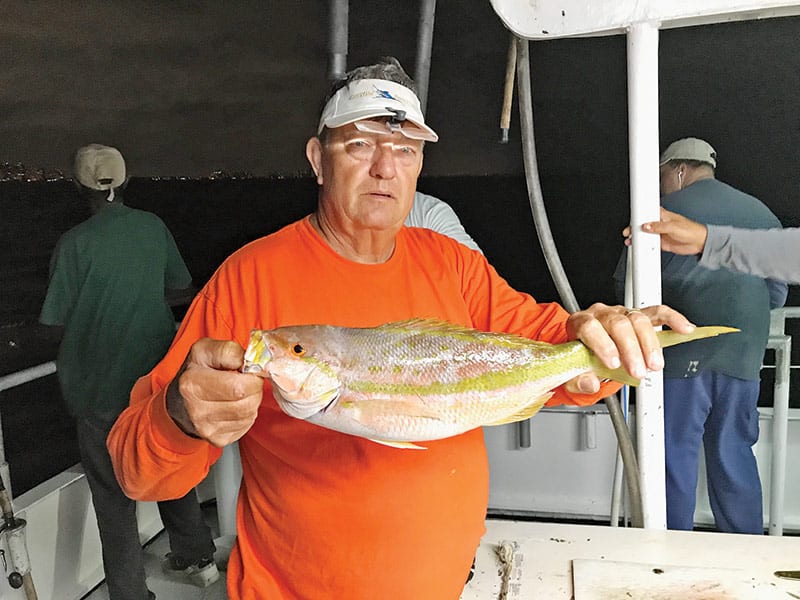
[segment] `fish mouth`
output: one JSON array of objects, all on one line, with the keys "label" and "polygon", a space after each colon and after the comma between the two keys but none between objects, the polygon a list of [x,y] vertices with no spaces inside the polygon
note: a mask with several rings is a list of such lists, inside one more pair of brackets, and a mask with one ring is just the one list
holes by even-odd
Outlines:
[{"label": "fish mouth", "polygon": [[[243,366],[241,370],[242,373],[251,373],[255,374],[267,372],[267,366],[273,358],[265,339],[260,331],[251,333],[251,339],[244,356]],[[257,334],[258,338],[256,342],[252,341]]]},{"label": "fish mouth", "polygon": [[245,356],[244,364],[242,366],[242,373],[251,373],[255,374],[264,373],[269,373],[269,369],[266,367],[269,363],[269,358],[256,361],[252,360],[248,360]]}]

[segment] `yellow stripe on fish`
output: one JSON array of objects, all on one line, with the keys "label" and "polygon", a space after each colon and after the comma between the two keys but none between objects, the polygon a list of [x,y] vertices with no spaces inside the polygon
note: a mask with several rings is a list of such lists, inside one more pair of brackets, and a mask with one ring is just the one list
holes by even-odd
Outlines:
[{"label": "yellow stripe on fish", "polygon": [[[580,374],[593,371],[602,379],[611,379],[635,386],[639,382],[621,368],[611,371],[580,341],[551,344],[509,334],[484,332],[435,320],[415,319],[368,328],[350,328],[325,325],[304,325],[252,331],[242,371],[271,378],[274,397],[285,414],[335,430],[398,447],[417,447],[412,442],[441,439],[482,426],[510,423],[531,417],[543,406],[555,388]],[[657,334],[662,347],[737,331],[727,327],[699,327],[687,335],[665,330]]]}]

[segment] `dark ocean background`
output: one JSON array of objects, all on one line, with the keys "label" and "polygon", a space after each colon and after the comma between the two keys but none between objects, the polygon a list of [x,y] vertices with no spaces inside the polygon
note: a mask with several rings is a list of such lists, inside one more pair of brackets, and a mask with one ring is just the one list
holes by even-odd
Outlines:
[{"label": "dark ocean background", "polygon": [[[127,205],[157,213],[170,228],[198,287],[202,286],[225,257],[244,243],[270,233],[310,212],[316,204],[316,183],[309,177],[242,178],[212,179],[131,179],[126,194]],[[36,323],[46,289],[50,256],[60,235],[90,215],[68,180],[45,182],[0,182],[0,291],[0,376],[55,359],[58,341],[52,331]],[[498,271],[516,288],[530,293],[540,301],[558,300],[535,234],[524,176],[462,176],[458,177],[422,177],[418,189],[446,200],[458,213],[464,225]],[[562,178],[552,174],[545,183],[561,201],[547,205],[550,222],[566,272],[582,307],[596,301],[615,302],[611,277],[622,247],[620,232],[628,220],[627,199],[594,189],[592,179]],[[79,461],[73,425],[63,406],[55,374],[0,393],[3,438],[15,496]],[[771,403],[772,371],[763,370],[762,405]],[[789,304],[798,304],[797,289],[791,287]],[[172,307],[177,319],[181,319],[185,305]]]}]

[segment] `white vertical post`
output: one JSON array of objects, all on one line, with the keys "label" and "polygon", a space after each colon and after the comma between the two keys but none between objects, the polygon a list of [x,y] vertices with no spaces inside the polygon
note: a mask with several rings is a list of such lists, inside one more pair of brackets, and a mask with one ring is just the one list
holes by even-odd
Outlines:
[{"label": "white vertical post", "polygon": [[214,466],[214,480],[220,536],[236,536],[236,508],[242,473],[238,442],[224,446],[222,454]]},{"label": "white vertical post", "polygon": [[791,336],[786,335],[770,336],[768,346],[775,349],[775,378],[773,400],[772,433],[773,437],[771,464],[769,516],[768,526],[769,534],[779,536],[783,534],[786,466],[788,435],[788,424],[790,389],[791,349]]},{"label": "white vertical post", "polygon": [[[631,205],[631,222],[633,233],[631,264],[633,284],[633,307],[639,308],[661,303],[660,241],[658,236],[642,232],[640,227],[643,222],[659,219],[659,184],[658,161],[659,152],[658,83],[658,46],[659,32],[657,23],[635,23],[627,31],[628,96]],[[644,527],[650,529],[666,529],[663,381],[662,373],[652,373],[643,380],[636,393],[636,427],[644,523]]]}]

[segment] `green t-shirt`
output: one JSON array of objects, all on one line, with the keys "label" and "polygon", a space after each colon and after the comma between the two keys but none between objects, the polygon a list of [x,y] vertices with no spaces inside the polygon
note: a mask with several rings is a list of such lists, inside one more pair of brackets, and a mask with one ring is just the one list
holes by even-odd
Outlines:
[{"label": "green t-shirt", "polygon": [[91,415],[113,419],[127,406],[131,389],[137,378],[147,373],[165,353],[175,333],[174,317],[165,300],[165,289],[183,289],[191,284],[191,276],[167,227],[157,215],[118,204],[107,207],[61,236],[51,260],[50,281],[39,319],[45,325],[64,325],[64,334],[57,357],[58,373],[64,398],[70,411],[76,415]]}]

